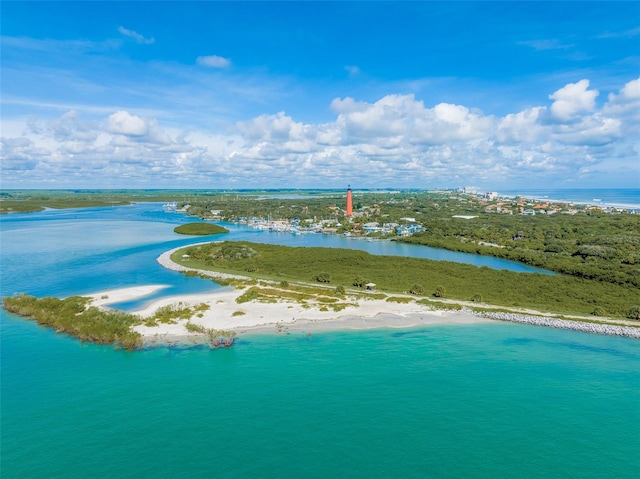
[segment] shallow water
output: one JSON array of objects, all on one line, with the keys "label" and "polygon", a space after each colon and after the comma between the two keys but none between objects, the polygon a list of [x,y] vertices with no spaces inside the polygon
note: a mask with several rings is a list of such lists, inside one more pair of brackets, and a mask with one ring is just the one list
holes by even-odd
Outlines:
[{"label": "shallow water", "polygon": [[[158,348],[132,353],[82,343],[1,312],[2,478],[172,477],[456,477],[483,478],[506,477],[638,477],[640,463],[640,341],[506,323],[440,326],[420,329],[321,333],[242,337],[232,349],[211,350],[206,347]],[[163,213],[157,205],[52,212],[1,220],[2,295],[23,291],[38,295],[67,295],[141,284],[170,284],[164,294],[217,288],[213,282],[186,277],[158,266],[154,258],[169,248],[203,240],[175,236],[172,225],[187,221],[182,216]],[[232,234],[237,237],[295,240],[293,236],[261,234],[238,227]],[[335,241],[331,237],[307,234],[303,241]]]}]

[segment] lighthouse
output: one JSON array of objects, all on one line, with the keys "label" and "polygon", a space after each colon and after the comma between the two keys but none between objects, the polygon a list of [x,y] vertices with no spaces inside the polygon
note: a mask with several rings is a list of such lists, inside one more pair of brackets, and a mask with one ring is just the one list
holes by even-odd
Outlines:
[{"label": "lighthouse", "polygon": [[348,185],[346,201],[346,216],[351,218],[353,210],[352,199],[352,191],[350,187],[350,185]]}]

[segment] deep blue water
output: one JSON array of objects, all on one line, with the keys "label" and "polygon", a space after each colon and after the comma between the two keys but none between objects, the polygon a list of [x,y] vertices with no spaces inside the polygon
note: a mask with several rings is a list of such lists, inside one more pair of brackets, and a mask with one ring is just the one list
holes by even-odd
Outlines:
[{"label": "deep blue water", "polygon": [[629,206],[635,208],[640,208],[640,175],[638,175],[638,188],[595,188],[573,189],[540,189],[510,190],[499,192],[500,194],[517,196],[518,195],[531,198],[544,199],[591,204],[600,204],[612,206],[618,205]]},{"label": "deep blue water", "polygon": [[[489,478],[500,477],[637,478],[640,470],[640,341],[513,324],[493,323],[469,326],[444,326],[421,329],[323,333],[313,335],[245,336],[232,349],[212,350],[202,347],[153,349],[132,353],[82,343],[1,311],[0,316],[2,478],[173,477],[242,477],[255,478],[342,477]],[[161,294],[214,289],[216,284],[163,269],[154,259],[168,248],[203,240],[175,235],[172,227],[189,220],[181,215],[164,213],[156,203],[124,207],[46,212],[0,218],[1,295],[22,291],[32,294],[61,296],[143,284],[167,284]],[[296,236],[261,233],[234,225],[229,237],[301,245],[348,245],[387,255],[395,243],[358,241],[321,235]]]}]

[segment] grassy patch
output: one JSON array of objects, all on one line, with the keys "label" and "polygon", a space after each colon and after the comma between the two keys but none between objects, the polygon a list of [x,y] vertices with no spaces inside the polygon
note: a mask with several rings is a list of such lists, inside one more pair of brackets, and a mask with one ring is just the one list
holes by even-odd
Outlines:
[{"label": "grassy patch", "polygon": [[175,304],[164,306],[157,309],[155,313],[148,321],[159,322],[169,324],[173,324],[179,319],[189,319],[199,312],[205,311],[211,308],[205,302],[195,306],[188,306],[181,302]]},{"label": "grassy patch", "polygon": [[409,297],[399,297],[395,296],[397,297],[390,297],[386,298],[386,302],[391,302],[395,303],[406,304],[410,303],[414,301],[414,299]]}]

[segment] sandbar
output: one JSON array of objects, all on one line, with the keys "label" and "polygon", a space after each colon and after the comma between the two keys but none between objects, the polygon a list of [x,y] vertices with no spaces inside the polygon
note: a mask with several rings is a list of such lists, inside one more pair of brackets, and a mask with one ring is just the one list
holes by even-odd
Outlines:
[{"label": "sandbar", "polygon": [[158,285],[146,285],[114,289],[109,289],[109,290],[83,296],[88,297],[92,299],[92,306],[100,307],[118,303],[125,302],[150,295],[169,286],[160,284]]}]

